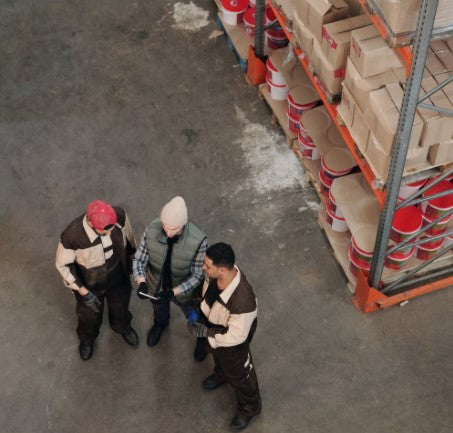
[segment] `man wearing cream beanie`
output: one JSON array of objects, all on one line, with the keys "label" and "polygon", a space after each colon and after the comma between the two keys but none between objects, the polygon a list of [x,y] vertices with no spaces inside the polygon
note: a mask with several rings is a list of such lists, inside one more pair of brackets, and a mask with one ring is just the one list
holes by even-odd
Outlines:
[{"label": "man wearing cream beanie", "polygon": [[[207,244],[206,234],[196,225],[188,219],[188,213],[184,198],[177,196],[167,203],[161,210],[160,218],[153,220],[145,230],[133,262],[133,271],[135,280],[139,286],[137,292],[138,296],[143,299],[148,299],[143,295],[150,295],[154,297],[151,301],[153,306],[154,314],[154,323],[148,334],[147,343],[151,348],[158,343],[163,332],[168,325],[170,317],[170,305],[172,301],[179,306],[189,321],[196,320],[196,315],[194,299],[196,290],[203,283],[203,265]],[[205,337],[198,337],[194,355],[195,359],[201,361],[207,356]]]}]

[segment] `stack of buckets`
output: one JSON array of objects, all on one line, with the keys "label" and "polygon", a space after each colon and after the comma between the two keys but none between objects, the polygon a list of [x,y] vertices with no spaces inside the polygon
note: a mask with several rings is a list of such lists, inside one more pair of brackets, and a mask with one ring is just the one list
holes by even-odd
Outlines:
[{"label": "stack of buckets", "polygon": [[[222,9],[225,22],[232,25],[240,25],[243,21],[248,37],[253,38],[255,34],[256,20],[256,9],[254,0],[222,0]],[[265,38],[267,47],[273,50],[279,49],[285,47],[289,42],[282,27],[277,24],[265,31]],[[266,5],[265,12],[265,27],[276,20],[275,15],[270,7]]]},{"label": "stack of buckets", "polygon": [[[334,179],[344,176],[350,173],[354,167],[355,164],[349,152],[346,148],[338,148],[334,147],[334,148],[329,149],[321,159],[321,167],[319,173],[321,193],[328,198],[330,189]],[[344,154],[349,155],[352,162],[341,168],[335,166],[335,163],[343,158]]]},{"label": "stack of buckets", "polygon": [[330,189],[329,193],[326,208],[326,221],[331,227],[333,231],[340,232],[344,232],[348,230],[348,226],[344,217],[339,207],[336,202],[332,192]]}]

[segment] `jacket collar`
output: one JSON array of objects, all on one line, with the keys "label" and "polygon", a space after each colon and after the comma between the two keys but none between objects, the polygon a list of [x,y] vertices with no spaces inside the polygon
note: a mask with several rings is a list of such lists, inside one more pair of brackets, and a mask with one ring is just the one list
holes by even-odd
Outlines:
[{"label": "jacket collar", "polygon": [[92,243],[96,240],[99,235],[94,231],[94,229],[89,226],[87,218],[87,215],[85,215],[83,219],[83,226],[86,233],[91,243]]},{"label": "jacket collar", "polygon": [[232,295],[239,284],[241,277],[241,273],[239,269],[235,264],[234,267],[237,271],[236,275],[227,287],[223,290],[219,296],[225,304],[226,303],[227,303]]}]

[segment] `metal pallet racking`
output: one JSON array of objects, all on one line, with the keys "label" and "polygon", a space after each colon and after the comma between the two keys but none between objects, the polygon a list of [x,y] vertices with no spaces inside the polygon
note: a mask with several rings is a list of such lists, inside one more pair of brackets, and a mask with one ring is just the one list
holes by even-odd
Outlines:
[{"label": "metal pallet racking", "polygon": [[[363,273],[359,273],[353,299],[354,305],[360,310],[367,313],[394,305],[423,294],[453,285],[453,258],[452,264],[434,272],[420,275],[424,268],[437,259],[449,253],[451,247],[439,251],[434,257],[418,266],[397,280],[385,285],[381,284],[385,255],[403,248],[410,242],[446,216],[444,215],[422,229],[404,242],[389,248],[388,245],[394,212],[404,206],[414,205],[421,202],[453,193],[453,189],[428,196],[422,196],[423,192],[453,173],[453,168],[448,169],[431,183],[403,202],[397,205],[398,194],[402,181],[408,182],[416,179],[418,175],[403,176],[411,130],[417,106],[438,111],[452,117],[453,111],[423,103],[427,98],[453,80],[452,75],[420,98],[421,83],[438,4],[438,0],[421,0],[416,29],[412,37],[412,47],[395,47],[406,64],[408,75],[397,130],[394,138],[388,175],[386,185],[379,185],[371,169],[356,151],[354,142],[347,128],[339,124],[337,120],[336,106],[330,102],[324,90],[314,76],[310,73],[308,62],[299,48],[294,47],[295,53],[299,58],[306,72],[324,103],[326,108],[379,202],[382,209],[379,221],[371,269],[368,279]],[[255,56],[264,60],[264,20],[265,0],[256,0]],[[388,32],[380,17],[374,14],[367,6],[366,0],[360,2],[383,37],[387,38]],[[279,10],[271,4],[277,19],[291,42],[293,39]],[[429,175],[439,174],[437,170],[430,170]],[[447,215],[453,214],[452,209]],[[423,176],[429,174],[424,171]]]}]

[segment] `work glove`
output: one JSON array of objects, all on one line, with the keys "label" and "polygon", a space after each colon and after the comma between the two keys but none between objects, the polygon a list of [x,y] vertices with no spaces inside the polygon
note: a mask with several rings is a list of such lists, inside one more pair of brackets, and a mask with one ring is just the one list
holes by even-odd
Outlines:
[{"label": "work glove", "polygon": [[159,296],[157,300],[152,302],[158,303],[169,302],[173,299],[174,295],[174,291],[171,289],[167,290],[166,290],[159,294]]},{"label": "work glove", "polygon": [[147,283],[145,282],[141,282],[143,283],[140,283],[137,289],[137,294],[140,299],[147,299],[146,297],[141,295],[140,292],[147,294],[149,294],[149,287]]},{"label": "work glove", "polygon": [[199,319],[199,315],[197,311],[194,309],[192,308],[188,310],[187,314],[187,318],[189,325],[194,326],[195,324]]},{"label": "work glove", "polygon": [[84,304],[94,312],[97,313],[99,312],[102,305],[102,303],[98,298],[96,295],[94,295],[90,290],[86,295],[82,296]]}]

